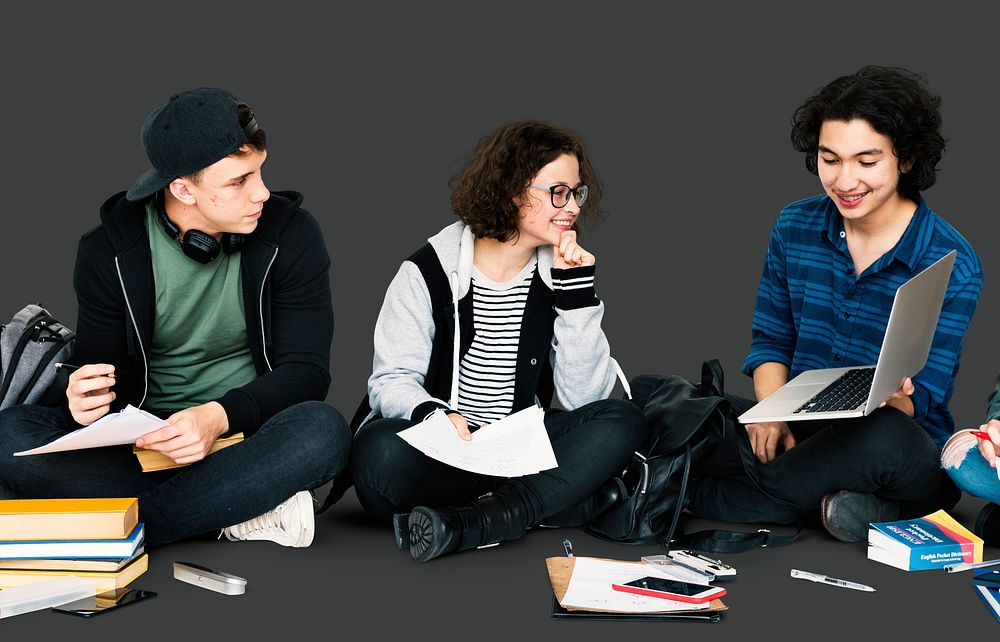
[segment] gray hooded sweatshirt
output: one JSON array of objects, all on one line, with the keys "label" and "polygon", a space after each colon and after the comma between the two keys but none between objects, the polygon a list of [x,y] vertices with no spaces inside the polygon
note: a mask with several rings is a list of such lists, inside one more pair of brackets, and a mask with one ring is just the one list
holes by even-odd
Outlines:
[{"label": "gray hooded sweatshirt", "polygon": [[[435,408],[455,409],[457,405],[457,372],[449,372],[452,382],[450,399],[442,399],[441,387],[426,380],[436,335],[443,330],[435,323],[431,293],[424,275],[412,258],[403,263],[388,288],[375,328],[373,372],[367,383],[373,417],[421,419]],[[564,291],[557,284],[553,290],[552,246],[543,246],[536,250],[538,275],[554,299],[554,318],[548,355],[555,392],[562,407],[571,410],[591,402],[608,398],[614,388],[617,368],[601,325],[604,308],[592,289]],[[470,292],[472,273],[474,238],[469,227],[456,221],[428,240],[447,277],[455,320],[451,327],[469,327],[458,320],[459,303]],[[460,332],[454,332],[452,364],[459,363]],[[593,271],[592,266],[555,271],[570,279],[581,271]],[[439,390],[438,397],[429,393],[427,388]],[[533,367],[537,360],[526,355]],[[529,330],[522,324],[522,335]]]}]

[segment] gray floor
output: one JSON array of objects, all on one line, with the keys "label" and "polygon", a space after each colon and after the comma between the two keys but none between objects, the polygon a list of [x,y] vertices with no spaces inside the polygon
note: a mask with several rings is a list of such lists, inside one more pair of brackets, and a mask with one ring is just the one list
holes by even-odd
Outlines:
[{"label": "gray floor", "polygon": [[[1000,323],[1000,267],[990,241],[997,238],[995,151],[998,146],[995,22],[960,3],[654,3],[340,3],[332,9],[325,3],[196,3],[180,1],[166,6],[150,3],[11,3],[5,10],[1,44],[6,99],[0,102],[6,165],[2,303],[4,319],[29,301],[41,301],[73,328],[77,309],[70,279],[79,236],[97,223],[97,206],[148,167],[136,134],[145,114],[172,92],[204,85],[227,87],[253,105],[270,137],[267,179],[271,188],[301,190],[331,249],[337,322],[331,402],[349,417],[362,395],[371,363],[371,334],[383,294],[400,261],[425,238],[451,221],[446,184],[482,135],[513,118],[534,117],[576,129],[585,137],[606,187],[607,221],[586,240],[601,262],[599,293],[608,305],[604,326],[628,374],[672,372],[695,378],[704,358],[722,358],[730,392],[752,394],[749,379],[737,373],[750,339],[750,317],[768,234],[780,206],[821,189],[788,142],[790,114],[810,92],[836,76],[869,64],[903,65],[925,75],[943,100],[948,151],[928,202],[978,247],[987,277],[951,402],[960,428],[979,424],[997,371],[996,329]],[[654,633],[652,624],[552,621],[544,557],[561,554],[560,540],[569,535],[578,554],[633,559],[657,549],[613,546],[578,532],[534,532],[520,541],[418,565],[393,547],[388,529],[369,523],[352,495],[321,518],[317,540],[309,550],[289,550],[267,542],[191,542],[151,551],[151,569],[135,585],[160,592],[158,598],[88,622],[43,612],[0,621],[0,639],[32,642],[37,639],[280,641],[303,638],[382,640],[390,636],[436,640],[585,639],[620,642],[623,635]],[[908,573],[867,561],[863,545],[839,545],[822,532],[809,531],[788,548],[754,551],[727,558],[741,573],[729,586],[728,611],[719,624],[665,623],[654,634],[701,640],[925,640],[938,637],[996,638],[997,625],[969,587],[969,574]],[[249,578],[248,594],[230,598],[177,582],[170,575],[175,559],[202,563]],[[866,594],[788,579],[790,567],[819,571],[875,585],[878,593]],[[966,499],[953,514],[970,525],[982,501]]]},{"label": "gray floor", "polygon": [[[50,639],[70,635],[80,639],[123,639],[124,633],[152,642],[193,636],[231,641],[318,638],[413,636],[435,640],[504,640],[556,636],[598,640],[665,627],[661,633],[697,636],[698,640],[762,639],[806,639],[813,641],[872,638],[876,632],[900,639],[927,640],[960,632],[965,637],[997,635],[997,624],[970,587],[970,573],[952,574],[936,571],[908,573],[866,560],[864,544],[839,544],[821,530],[807,529],[796,543],[784,548],[757,550],[724,558],[739,569],[739,577],[726,583],[728,610],[719,623],[658,623],[567,621],[550,619],[551,595],[543,558],[562,554],[561,540],[571,538],[577,555],[633,560],[658,549],[608,544],[576,530],[531,531],[524,539],[494,548],[445,557],[419,565],[393,546],[389,529],[368,521],[352,492],[319,519],[316,540],[309,549],[287,549],[268,542],[192,541],[152,550],[149,571],[133,585],[158,592],[156,599],[89,620],[40,611],[0,621],[3,640]],[[172,561],[191,561],[247,577],[248,589],[244,596],[224,596],[172,580]],[[806,569],[862,582],[878,588],[871,594],[789,579],[790,568]],[[961,523],[971,525],[982,501],[966,498],[951,512]],[[1000,547],[986,548],[986,558],[1000,557]]]}]

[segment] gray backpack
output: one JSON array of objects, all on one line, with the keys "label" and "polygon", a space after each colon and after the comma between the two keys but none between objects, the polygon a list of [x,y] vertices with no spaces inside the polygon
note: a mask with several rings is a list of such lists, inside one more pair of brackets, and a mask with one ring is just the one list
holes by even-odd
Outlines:
[{"label": "gray backpack", "polygon": [[8,324],[0,327],[0,409],[19,404],[38,403],[56,380],[59,371],[54,367],[55,363],[67,360],[72,356],[76,334],[64,326],[39,305],[29,304],[19,311]]}]

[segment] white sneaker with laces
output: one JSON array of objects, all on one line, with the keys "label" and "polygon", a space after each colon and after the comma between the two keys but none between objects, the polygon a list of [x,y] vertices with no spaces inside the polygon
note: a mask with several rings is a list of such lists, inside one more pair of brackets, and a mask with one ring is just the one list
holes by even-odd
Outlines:
[{"label": "white sneaker with laces", "polygon": [[313,497],[310,491],[300,491],[292,497],[268,512],[239,524],[223,528],[222,532],[230,541],[249,540],[269,540],[288,547],[308,547],[313,541],[315,526],[313,503]]}]

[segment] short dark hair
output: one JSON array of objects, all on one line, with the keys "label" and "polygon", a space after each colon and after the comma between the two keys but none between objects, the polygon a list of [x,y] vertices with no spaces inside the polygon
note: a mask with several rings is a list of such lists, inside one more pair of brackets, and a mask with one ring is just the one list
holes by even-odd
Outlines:
[{"label": "short dark hair", "polygon": [[865,66],[854,74],[840,77],[818,90],[794,112],[791,136],[793,147],[798,151],[806,153],[805,164],[810,173],[818,174],[817,159],[820,128],[825,121],[865,120],[875,131],[890,138],[901,168],[907,168],[900,176],[898,192],[909,199],[918,200],[920,192],[930,188],[936,181],[937,166],[943,154],[946,142],[941,132],[940,96],[931,93],[924,79],[906,69],[880,66]]},{"label": "short dark hair", "polygon": [[530,182],[542,168],[564,154],[573,154],[579,162],[581,181],[589,187],[588,197],[577,219],[583,223],[593,223],[600,219],[601,184],[586,153],[582,139],[572,131],[554,126],[539,120],[520,120],[505,125],[480,140],[469,163],[450,180],[452,210],[469,227],[476,238],[490,238],[504,242],[516,237],[518,233],[520,202]]},{"label": "short dark hair", "polygon": [[[254,152],[259,153],[266,151],[267,140],[266,139],[266,133],[263,128],[259,128],[251,135],[247,137],[247,143],[237,149],[229,155],[239,157],[246,156]],[[253,112],[246,104],[239,104],[236,108],[236,114],[241,127],[245,127],[254,116]],[[199,184],[203,173],[206,168],[202,168],[196,172],[184,177],[196,184]]]}]

